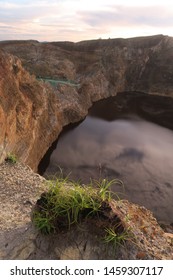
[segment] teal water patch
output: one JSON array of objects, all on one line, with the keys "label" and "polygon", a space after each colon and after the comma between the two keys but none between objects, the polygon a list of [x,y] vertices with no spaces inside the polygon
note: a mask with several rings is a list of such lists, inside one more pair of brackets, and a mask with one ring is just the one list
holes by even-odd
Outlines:
[{"label": "teal water patch", "polygon": [[63,84],[68,85],[74,87],[78,87],[81,85],[78,83],[73,82],[75,81],[69,80],[61,80],[57,79],[45,78],[40,77],[38,78],[37,79],[37,80],[44,81],[44,82],[48,82],[51,86],[56,87],[60,84]]}]

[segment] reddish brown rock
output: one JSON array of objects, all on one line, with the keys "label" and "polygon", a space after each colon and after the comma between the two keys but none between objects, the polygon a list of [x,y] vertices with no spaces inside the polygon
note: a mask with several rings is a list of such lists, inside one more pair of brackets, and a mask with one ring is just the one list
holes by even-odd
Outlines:
[{"label": "reddish brown rock", "polygon": [[0,131],[0,161],[2,162],[8,153],[13,153],[24,162],[30,165],[33,169],[37,169],[37,163],[49,145],[56,137],[61,128],[61,117],[58,108],[58,99],[52,91],[47,87],[42,85],[32,76],[24,70],[19,59],[10,55],[8,55],[0,51],[0,124],[1,122]]}]

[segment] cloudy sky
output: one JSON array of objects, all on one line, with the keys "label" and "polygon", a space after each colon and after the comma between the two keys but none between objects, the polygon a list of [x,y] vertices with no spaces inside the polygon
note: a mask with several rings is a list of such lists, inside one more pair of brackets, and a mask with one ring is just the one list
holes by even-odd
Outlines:
[{"label": "cloudy sky", "polygon": [[77,41],[102,38],[115,38],[120,37],[125,38],[139,36],[145,36],[157,34],[161,34],[173,36],[173,1],[169,0],[146,0],[142,1],[126,0],[45,0],[6,0],[8,1],[0,0],[0,40],[19,39],[35,39],[41,41]]}]

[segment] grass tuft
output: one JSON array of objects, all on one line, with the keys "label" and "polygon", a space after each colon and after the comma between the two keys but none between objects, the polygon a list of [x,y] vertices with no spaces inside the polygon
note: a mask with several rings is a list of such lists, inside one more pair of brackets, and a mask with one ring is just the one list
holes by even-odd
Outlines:
[{"label": "grass tuft", "polygon": [[[49,186],[49,190],[47,193],[43,193],[41,197],[37,202],[36,206],[33,212],[32,220],[35,225],[42,233],[47,234],[57,231],[66,229],[70,229],[73,224],[77,224],[81,222],[86,218],[91,217],[96,217],[100,220],[104,215],[106,208],[110,210],[109,203],[111,201],[113,193],[110,190],[111,186],[117,184],[122,184],[122,182],[118,180],[109,181],[105,179],[97,181],[93,181],[88,185],[82,185],[77,182],[69,181],[68,178],[58,178],[60,179],[52,180],[48,181]],[[105,243],[112,243],[113,245],[117,245],[127,240],[129,235],[115,219],[112,225],[104,228],[106,234],[103,239]]]},{"label": "grass tuft", "polygon": [[126,241],[131,240],[131,234],[130,230],[123,230],[122,232],[118,232],[116,228],[116,227],[112,228],[105,228],[105,229],[106,234],[103,239],[105,243],[109,244],[110,243],[115,247],[119,245],[123,245]]},{"label": "grass tuft", "polygon": [[17,162],[17,158],[15,154],[9,153],[6,158],[5,160],[8,162],[13,163],[13,164]]}]

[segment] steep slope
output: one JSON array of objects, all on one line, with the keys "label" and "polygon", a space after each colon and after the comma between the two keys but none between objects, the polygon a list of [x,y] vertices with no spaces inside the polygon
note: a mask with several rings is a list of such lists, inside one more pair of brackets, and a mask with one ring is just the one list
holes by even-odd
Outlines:
[{"label": "steep slope", "polygon": [[52,142],[56,137],[61,128],[61,118],[58,109],[58,100],[54,93],[49,88],[38,83],[34,77],[32,76],[22,68],[20,60],[17,58],[6,54],[0,51],[0,162],[4,159],[8,153],[13,153],[24,162],[28,163],[33,168],[37,168],[37,163],[49,145],[47,137],[52,139]]},{"label": "steep slope", "polygon": [[[172,62],[173,52],[173,38],[161,35],[156,36],[126,39],[118,39],[83,41],[78,43],[64,42],[40,43],[36,41],[10,41],[0,42],[0,48],[4,50],[10,54],[0,53],[1,60],[0,71],[1,80],[0,91],[1,96],[0,111],[1,116],[0,153],[1,162],[8,152],[13,152],[24,162],[28,164],[35,170],[47,150],[57,138],[63,126],[69,123],[78,121],[84,118],[93,102],[109,96],[117,96],[117,113],[126,108],[130,111],[134,103],[137,111],[139,106],[144,117],[171,128],[173,87],[173,66]],[[79,85],[75,87],[69,84],[59,83],[54,87],[45,82],[38,81],[35,77],[50,78],[60,81],[69,81]],[[155,105],[155,95],[165,96],[158,98]],[[144,93],[142,98],[140,92]],[[162,120],[167,117],[167,121]],[[13,57],[12,54],[19,57]]]}]

